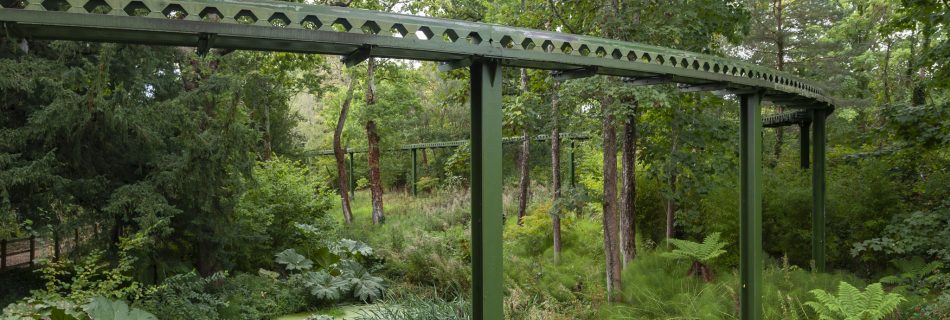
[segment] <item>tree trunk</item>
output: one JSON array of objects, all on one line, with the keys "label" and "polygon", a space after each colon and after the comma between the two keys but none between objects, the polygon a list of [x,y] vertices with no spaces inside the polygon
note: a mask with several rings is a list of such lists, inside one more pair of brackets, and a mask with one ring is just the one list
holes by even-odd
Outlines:
[{"label": "tree trunk", "polygon": [[552,174],[552,200],[554,211],[551,216],[553,231],[553,240],[554,256],[555,262],[560,262],[561,242],[561,224],[560,220],[561,206],[560,202],[561,190],[560,162],[559,113],[559,82],[555,81],[552,90],[552,96],[551,109],[552,115],[551,152]]},{"label": "tree trunk", "polygon": [[[522,225],[522,221],[525,214],[529,195],[529,187],[530,183],[529,174],[529,169],[530,139],[527,121],[527,119],[523,128],[523,138],[519,160],[520,177],[519,188],[519,202],[517,222],[518,226]],[[526,69],[521,69],[521,88],[522,92],[528,92],[528,81],[529,81]]]},{"label": "tree trunk", "polygon": [[371,120],[366,124],[366,130],[369,142],[368,155],[368,161],[370,182],[370,186],[372,197],[372,218],[374,224],[379,224],[384,221],[383,198],[383,192],[379,164],[380,155],[379,144],[379,136],[378,136],[375,122]]},{"label": "tree trunk", "polygon": [[[383,199],[383,191],[379,166],[380,155],[379,144],[379,138],[375,122],[374,120],[369,120],[366,124],[366,132],[368,140],[368,162],[370,182],[370,186],[372,198],[372,219],[374,224],[378,224],[384,222]],[[367,81],[366,102],[367,106],[372,106],[376,103],[375,94],[375,59],[371,57],[367,60]]]},{"label": "tree trunk", "polygon": [[637,136],[636,101],[634,101],[634,105],[630,113],[626,117],[624,124],[622,155],[622,171],[621,175],[622,183],[620,217],[620,232],[621,245],[620,249],[623,260],[623,266],[626,267],[636,256],[636,182],[636,162]]},{"label": "tree trunk", "polygon": [[603,147],[603,181],[604,185],[603,216],[603,222],[604,244],[606,260],[607,289],[609,302],[619,301],[619,293],[622,287],[621,280],[621,265],[619,251],[618,235],[619,229],[617,218],[617,186],[616,137],[614,122],[614,117],[611,112],[612,98],[608,96],[603,99],[602,104],[603,117],[602,121]]},{"label": "tree trunk", "polygon": [[671,173],[671,175],[668,180],[671,193],[671,196],[667,199],[666,212],[666,240],[670,239],[675,238],[674,231],[675,216],[675,212],[677,209],[677,205],[675,200],[676,186],[677,176],[675,173]]},{"label": "tree trunk", "polygon": [[[784,60],[786,56],[786,46],[784,40],[784,17],[783,19],[784,8],[782,0],[775,0],[773,8],[776,21],[776,66],[778,71],[784,71]],[[780,159],[784,142],[784,132],[783,127],[775,127],[776,141],[773,152],[774,160],[773,165],[778,163]],[[784,111],[781,105],[776,105],[776,112],[780,113]]]},{"label": "tree trunk", "polygon": [[355,78],[351,75],[349,79],[348,87],[345,99],[343,103],[333,137],[333,146],[337,169],[340,195],[342,204],[341,205],[344,217],[344,221],[348,224],[352,223],[353,219],[350,203],[348,188],[348,179],[346,167],[345,151],[342,146],[341,138],[346,119],[348,114],[355,86]]}]

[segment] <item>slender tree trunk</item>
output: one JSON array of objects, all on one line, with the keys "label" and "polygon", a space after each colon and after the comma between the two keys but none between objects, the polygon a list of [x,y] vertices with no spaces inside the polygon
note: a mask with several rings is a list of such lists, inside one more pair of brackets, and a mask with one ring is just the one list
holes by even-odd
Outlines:
[{"label": "slender tree trunk", "polygon": [[352,223],[353,219],[350,203],[348,188],[348,179],[346,167],[345,151],[341,143],[342,134],[351,103],[355,85],[355,78],[351,75],[349,79],[348,87],[345,99],[343,103],[333,136],[333,147],[337,170],[339,186],[339,190],[341,197],[342,204],[341,205],[344,217],[344,221],[348,224]]},{"label": "slender tree trunk", "polygon": [[622,152],[622,170],[621,177],[622,183],[620,217],[620,232],[621,245],[620,249],[623,260],[624,269],[636,256],[636,183],[636,164],[637,134],[636,101],[634,101],[632,109],[626,117],[624,124]]},{"label": "slender tree trunk", "polygon": [[262,160],[269,161],[271,158],[273,152],[272,145],[271,124],[270,117],[270,105],[266,103],[264,105],[264,117],[265,121],[264,125],[263,150]]},{"label": "slender tree trunk", "polygon": [[884,58],[882,71],[883,73],[883,84],[884,104],[890,104],[892,100],[890,91],[891,91],[890,87],[889,72],[890,62],[892,51],[892,41],[889,37],[886,41],[886,49]]},{"label": "slender tree trunk", "polygon": [[619,248],[619,228],[617,218],[617,187],[616,136],[614,124],[614,117],[610,109],[612,104],[612,97],[606,96],[602,102],[603,120],[602,124],[603,146],[603,181],[604,185],[603,216],[603,227],[606,262],[607,288],[609,301],[619,301],[619,293],[622,287],[621,278],[621,266]]},{"label": "slender tree trunk", "polygon": [[552,200],[554,211],[551,216],[552,220],[554,257],[556,263],[560,261],[561,243],[561,224],[560,217],[562,205],[560,204],[561,190],[560,161],[559,99],[559,82],[555,81],[552,90],[551,111],[553,119],[551,137],[551,152],[552,174]]},{"label": "slender tree trunk", "polygon": [[[526,119],[522,132],[523,138],[519,160],[520,177],[519,188],[519,202],[517,222],[518,226],[522,225],[522,220],[525,214],[529,195],[529,184],[530,186],[529,171],[530,139],[527,121]],[[526,69],[521,69],[521,88],[522,92],[528,92],[528,82],[529,80]]]},{"label": "slender tree trunk", "polygon": [[370,186],[372,198],[372,218],[374,224],[381,224],[385,219],[383,205],[383,192],[379,164],[380,155],[379,144],[380,137],[378,136],[375,122],[371,120],[367,123],[366,128],[367,134],[369,141],[369,146],[368,150]]},{"label": "slender tree trunk", "polygon": [[[380,156],[379,143],[380,139],[374,120],[369,120],[365,127],[368,140],[368,162],[370,182],[370,186],[372,198],[372,219],[374,224],[378,224],[384,222],[383,197],[383,191],[379,166]],[[376,103],[375,94],[376,90],[375,85],[375,59],[370,57],[367,62],[367,81],[366,102],[367,106],[372,106]]]},{"label": "slender tree trunk", "polygon": [[[776,66],[778,71],[784,71],[784,60],[786,57],[786,48],[784,34],[784,20],[783,16],[784,10],[784,6],[782,0],[775,0],[773,7],[774,13],[776,20]],[[775,127],[776,141],[773,152],[774,160],[773,164],[777,164],[780,159],[784,142],[784,131],[783,127]],[[780,113],[783,112],[783,107],[779,105],[776,105],[776,112]]]},{"label": "slender tree trunk", "polygon": [[675,213],[677,209],[677,204],[675,200],[676,186],[677,176],[674,172],[670,176],[668,181],[671,192],[671,196],[667,199],[666,212],[666,239],[671,239],[675,237],[674,233]]}]

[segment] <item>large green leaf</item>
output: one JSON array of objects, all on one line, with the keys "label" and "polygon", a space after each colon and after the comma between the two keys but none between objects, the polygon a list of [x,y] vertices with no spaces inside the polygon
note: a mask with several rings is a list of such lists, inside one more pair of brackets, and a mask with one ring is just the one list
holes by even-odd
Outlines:
[{"label": "large green leaf", "polygon": [[92,320],[157,320],[157,317],[143,310],[135,308],[130,309],[128,305],[123,301],[119,300],[113,301],[103,297],[97,297],[84,307]]},{"label": "large green leaf", "polygon": [[308,270],[312,268],[313,262],[302,255],[298,253],[293,249],[287,249],[275,255],[276,259],[276,262],[285,266],[285,268],[291,271],[299,271]]}]

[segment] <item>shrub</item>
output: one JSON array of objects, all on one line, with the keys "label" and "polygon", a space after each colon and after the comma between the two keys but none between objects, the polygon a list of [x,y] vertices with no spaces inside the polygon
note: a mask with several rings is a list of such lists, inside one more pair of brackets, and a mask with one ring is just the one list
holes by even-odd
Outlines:
[{"label": "shrub", "polygon": [[212,284],[226,278],[226,273],[217,273],[205,278],[200,277],[195,271],[177,275],[165,279],[162,284],[152,289],[151,293],[137,303],[140,307],[153,313],[162,315],[164,318],[177,319],[211,320],[219,318],[219,310],[227,305],[224,299],[211,291]]},{"label": "shrub", "polygon": [[273,262],[264,252],[274,252],[286,248],[296,248],[307,254],[314,248],[325,247],[327,243],[335,234],[336,225],[326,213],[332,207],[333,192],[308,177],[309,171],[299,163],[274,157],[271,161],[260,162],[254,170],[255,186],[242,195],[236,207],[234,226],[223,243],[232,244],[226,251],[233,252],[237,270],[252,272],[262,267],[270,267]]},{"label": "shrub", "polygon": [[304,286],[300,284],[282,280],[266,275],[239,274],[224,281],[219,290],[220,294],[229,303],[220,311],[221,319],[245,319],[249,320],[270,319],[284,315],[303,311],[307,309],[310,304],[308,300],[309,294]]}]

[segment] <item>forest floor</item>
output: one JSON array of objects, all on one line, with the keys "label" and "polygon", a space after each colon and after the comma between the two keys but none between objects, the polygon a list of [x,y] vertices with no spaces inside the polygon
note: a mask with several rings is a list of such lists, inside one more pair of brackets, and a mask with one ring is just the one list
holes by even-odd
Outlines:
[{"label": "forest floor", "polygon": [[[602,234],[599,213],[576,214],[572,212],[562,213],[562,232],[563,250],[559,261],[554,259],[550,232],[550,202],[539,190],[532,199],[522,225],[515,222],[517,197],[515,192],[506,192],[503,199],[506,216],[504,236],[505,312],[507,319],[626,319],[687,318],[704,315],[708,318],[737,319],[738,271],[726,262],[715,263],[716,279],[708,283],[686,275],[691,262],[671,259],[662,254],[668,250],[649,241],[640,241],[637,262],[624,270],[624,289],[620,294],[625,303],[607,304],[604,284]],[[377,315],[360,319],[418,319],[405,314],[416,310],[427,319],[468,319],[470,306],[466,303],[471,291],[470,222],[469,195],[463,191],[437,191],[413,197],[399,191],[388,192],[384,198],[386,221],[381,225],[372,225],[369,191],[359,191],[353,201],[354,224],[343,229],[341,237],[367,242],[384,261],[379,271],[388,281],[388,298],[375,306],[396,306],[399,317]],[[784,263],[780,257],[769,260],[764,275],[767,296],[765,319],[793,319],[813,316],[803,303],[814,298],[807,291],[818,288],[832,290],[842,281],[861,284],[860,280],[847,273],[817,273]],[[339,205],[330,211],[342,221]]]}]

